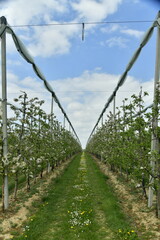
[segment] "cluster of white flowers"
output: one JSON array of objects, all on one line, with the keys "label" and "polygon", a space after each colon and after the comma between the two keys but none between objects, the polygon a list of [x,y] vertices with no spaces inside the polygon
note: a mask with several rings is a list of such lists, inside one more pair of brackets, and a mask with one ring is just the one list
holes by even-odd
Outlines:
[{"label": "cluster of white flowers", "polygon": [[18,157],[13,157],[12,160],[14,164],[17,163],[18,164],[20,160],[21,156],[21,155],[16,156]]},{"label": "cluster of white flowers", "polygon": [[70,213],[71,215],[71,220],[70,218],[69,222],[71,225],[72,226],[83,226],[83,224],[82,217],[78,211],[74,211]]},{"label": "cluster of white flowers", "polygon": [[38,164],[42,163],[43,159],[41,156],[39,159],[38,157],[36,161],[37,163]]},{"label": "cluster of white flowers", "polygon": [[2,161],[5,167],[9,165],[9,161],[7,156],[3,157],[2,156]]}]

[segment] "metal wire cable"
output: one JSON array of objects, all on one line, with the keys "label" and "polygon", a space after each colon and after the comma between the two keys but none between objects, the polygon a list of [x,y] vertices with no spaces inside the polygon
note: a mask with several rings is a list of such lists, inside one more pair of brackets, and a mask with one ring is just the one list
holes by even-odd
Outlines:
[{"label": "metal wire cable", "polygon": [[29,24],[15,25],[11,25],[9,26],[15,28],[22,27],[39,27],[52,26],[56,26],[73,25],[91,25],[108,24],[115,24],[132,23],[150,23],[155,21],[153,20],[123,20],[121,21],[110,21],[94,22],[66,22],[52,23],[36,24]]}]

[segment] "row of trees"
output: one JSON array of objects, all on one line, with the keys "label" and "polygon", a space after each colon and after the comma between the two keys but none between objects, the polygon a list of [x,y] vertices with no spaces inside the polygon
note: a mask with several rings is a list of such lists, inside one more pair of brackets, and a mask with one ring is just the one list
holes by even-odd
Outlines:
[{"label": "row of trees", "polygon": [[[126,98],[123,102],[123,106],[117,108],[117,112],[114,116],[111,112],[108,116],[108,119],[92,136],[87,146],[87,151],[95,155],[99,158],[104,162],[110,165],[112,171],[117,171],[135,184],[143,189],[143,193],[146,198],[148,198],[148,188],[152,188],[156,194],[157,198],[157,209],[158,217],[160,217],[160,211],[159,213],[160,203],[160,198],[159,193],[160,185],[160,173],[159,164],[160,156],[159,152],[155,151],[151,151],[151,139],[153,128],[153,120],[155,115],[158,116],[158,107],[155,114],[155,109],[152,111],[145,109],[144,104],[144,97],[149,94],[145,93],[142,94],[142,92],[137,96],[132,94],[132,99],[129,104]],[[160,137],[159,127],[157,127],[156,132],[158,133],[158,137]],[[151,162],[153,163],[154,158],[154,170],[150,163]]]},{"label": "row of trees", "polygon": [[[49,172],[68,158],[69,158],[77,152],[81,151],[81,147],[78,141],[76,140],[71,132],[62,127],[53,114],[47,115],[43,109],[42,109],[44,102],[36,98],[28,99],[26,92],[14,100],[20,107],[11,106],[12,111],[14,112],[14,116],[8,120],[7,126],[8,134],[8,153],[6,158],[3,157],[3,148],[2,137],[0,145],[1,151],[0,172],[2,180],[2,186],[5,178],[5,169],[7,168],[8,175],[15,180],[14,196],[15,200],[17,198],[17,194],[19,178],[23,175],[25,176],[27,189],[29,192],[31,185],[31,179],[35,182],[39,174],[42,178],[44,171]],[[3,185],[2,188],[2,198],[4,198],[3,193]],[[1,129],[1,135],[2,133],[2,127]]]}]

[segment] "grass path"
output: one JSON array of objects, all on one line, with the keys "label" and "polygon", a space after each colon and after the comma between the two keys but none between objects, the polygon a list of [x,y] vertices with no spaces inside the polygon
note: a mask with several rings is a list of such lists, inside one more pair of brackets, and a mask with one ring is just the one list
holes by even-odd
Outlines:
[{"label": "grass path", "polygon": [[107,178],[102,174],[91,156],[83,154],[76,157],[65,170],[64,174],[60,177],[59,177],[51,183],[46,194],[40,203],[35,204],[36,209],[36,213],[29,217],[28,221],[24,227],[23,232],[18,234],[20,235],[11,239],[22,240],[26,239],[33,240],[78,240],[76,239],[85,240],[99,240],[138,239],[136,235],[129,225],[129,220],[124,215],[119,206],[118,200],[112,191],[112,187],[108,184],[106,184]]}]

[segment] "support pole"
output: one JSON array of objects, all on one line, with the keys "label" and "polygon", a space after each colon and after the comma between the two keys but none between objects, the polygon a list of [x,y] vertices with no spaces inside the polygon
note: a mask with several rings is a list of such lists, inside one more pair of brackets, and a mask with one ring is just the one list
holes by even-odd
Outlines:
[{"label": "support pole", "polygon": [[[3,141],[3,160],[4,158],[6,163],[7,163],[8,143],[7,138],[7,86],[6,67],[6,32],[5,30],[3,34],[1,37],[1,68],[2,86],[2,123]],[[4,180],[3,187],[3,206],[4,210],[8,209],[9,205],[9,200],[8,181],[8,169],[7,164],[6,165],[6,167],[4,163],[4,177],[3,182]],[[7,25],[7,21],[5,17],[0,17],[1,25]]]},{"label": "support pole", "polygon": [[155,173],[156,155],[155,157],[154,153],[157,153],[158,155],[159,148],[158,129],[158,100],[159,88],[160,80],[159,82],[160,66],[160,25],[159,27],[160,21],[160,12],[157,21],[159,21],[159,23],[157,27],[157,34],[156,53],[156,59],[155,72],[154,91],[153,110],[152,128],[151,141],[151,160],[150,162],[152,174],[150,177],[150,183],[148,197],[148,207],[152,207],[153,203],[153,190],[154,178],[152,175],[156,174]]}]

